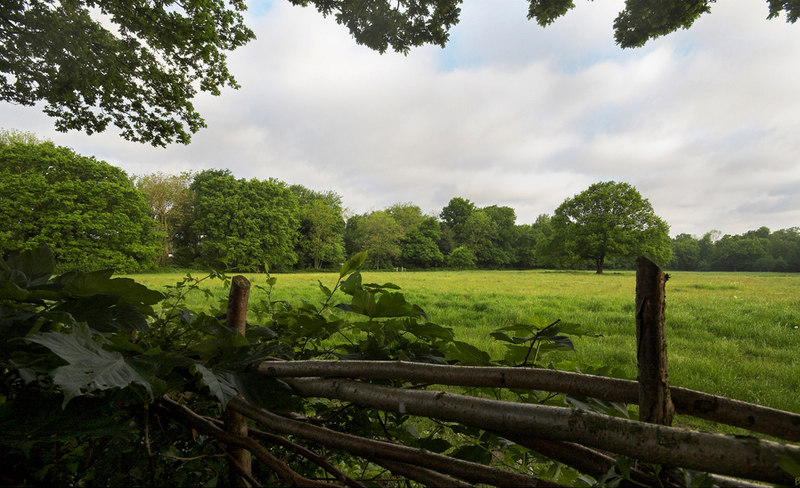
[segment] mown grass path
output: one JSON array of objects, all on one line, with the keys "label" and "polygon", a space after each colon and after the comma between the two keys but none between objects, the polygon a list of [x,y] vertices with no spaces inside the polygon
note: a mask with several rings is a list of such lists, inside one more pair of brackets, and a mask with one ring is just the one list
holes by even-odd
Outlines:
[{"label": "mown grass path", "polygon": [[[672,384],[800,413],[800,275],[760,273],[705,273],[673,272],[667,284],[666,316],[670,380]],[[401,286],[409,301],[419,304],[428,314],[431,321],[455,329],[457,339],[472,343],[496,357],[503,355],[503,347],[488,335],[495,328],[527,321],[534,314],[580,324],[587,330],[603,336],[574,338],[576,351],[552,353],[544,358],[544,363],[555,363],[560,369],[590,371],[599,366],[610,366],[618,376],[635,380],[636,368],[634,304],[635,272],[608,272],[601,276],[590,272],[516,271],[364,272],[364,281],[381,283],[391,282]],[[321,302],[317,280],[332,288],[337,277],[334,273],[274,274],[278,279],[273,298],[298,302],[302,298]],[[178,281],[184,273],[136,274],[136,280],[155,288]],[[216,296],[225,297],[227,293],[218,282],[209,284]],[[265,285],[266,275],[245,275],[256,285]],[[254,287],[250,301],[264,299],[264,293]],[[198,293],[193,306],[203,306]]]}]

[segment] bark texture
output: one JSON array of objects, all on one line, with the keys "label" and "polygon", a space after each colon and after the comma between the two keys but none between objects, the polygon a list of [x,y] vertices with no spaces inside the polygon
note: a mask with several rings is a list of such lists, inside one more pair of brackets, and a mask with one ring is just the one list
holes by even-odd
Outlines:
[{"label": "bark texture", "polygon": [[456,422],[501,434],[512,434],[572,442],[620,454],[647,462],[669,465],[762,481],[787,484],[794,481],[778,464],[783,456],[800,456],[800,447],[784,445],[771,441],[691,431],[612,417],[574,409],[497,401],[434,391],[404,390],[344,380],[316,379],[286,379],[300,396],[338,399],[369,407]]},{"label": "bark texture", "polygon": [[[257,370],[260,374],[276,377],[337,377],[367,379],[397,380],[444,385],[530,389],[557,392],[633,404],[638,402],[638,384],[634,381],[553,370],[500,367],[482,367],[439,365],[398,361],[268,361],[260,364]],[[771,408],[688,389],[672,386],[669,392],[677,413],[693,416],[742,428],[795,442],[800,442],[800,414]]]}]

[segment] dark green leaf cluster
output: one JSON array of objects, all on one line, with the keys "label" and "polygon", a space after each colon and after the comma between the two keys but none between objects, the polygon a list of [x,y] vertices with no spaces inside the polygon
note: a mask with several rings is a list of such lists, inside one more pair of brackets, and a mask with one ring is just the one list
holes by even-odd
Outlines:
[{"label": "dark green leaf cluster", "polygon": [[365,2],[360,0],[289,0],[292,4],[305,6],[312,5],[325,16],[333,15],[338,23],[347,27],[357,42],[381,53],[385,52],[389,47],[398,52],[407,53],[410,48],[427,44],[445,45],[449,36],[449,29],[458,22],[460,0],[381,0]]},{"label": "dark green leaf cluster", "polygon": [[190,135],[206,125],[191,103],[198,89],[218,96],[223,86],[237,87],[236,81],[228,71],[225,52],[243,45],[255,36],[244,24],[241,12],[246,8],[242,0],[161,1],[87,0],[83,1],[11,0],[2,2],[0,15],[0,100],[25,105],[45,102],[44,112],[56,119],[56,129],[63,131],[74,129],[91,133],[104,131],[110,124],[117,126],[125,139],[163,146],[173,142],[189,143]]},{"label": "dark green leaf cluster", "polygon": [[[711,11],[711,6],[716,0],[626,0],[624,9],[620,11],[614,22],[614,36],[617,44],[624,48],[641,47],[649,40],[663,36],[682,28],[687,30],[702,15]],[[549,25],[575,7],[574,0],[530,0],[528,17],[543,26]],[[777,17],[785,12],[788,22],[795,23],[800,15],[800,3],[793,0],[767,0],[769,7],[769,18]]]},{"label": "dark green leaf cluster", "polygon": [[297,260],[295,248],[299,227],[297,198],[284,183],[273,180],[237,179],[227,170],[207,170],[195,175],[189,189],[192,193],[192,210],[183,223],[177,237],[178,242],[176,252],[183,263],[192,263],[211,268],[250,270],[263,270],[265,266],[274,268],[292,266]]}]

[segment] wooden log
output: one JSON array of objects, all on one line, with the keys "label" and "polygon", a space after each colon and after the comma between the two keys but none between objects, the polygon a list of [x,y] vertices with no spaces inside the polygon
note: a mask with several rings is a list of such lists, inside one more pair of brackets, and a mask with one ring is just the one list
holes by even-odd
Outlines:
[{"label": "wooden log", "polygon": [[302,438],[329,447],[346,451],[357,456],[366,458],[377,457],[426,468],[437,472],[454,476],[472,483],[488,484],[493,486],[516,487],[559,486],[529,476],[507,471],[493,467],[453,458],[440,454],[380,440],[368,439],[280,416],[272,412],[258,408],[239,398],[233,398],[229,404],[232,409],[255,420],[270,430]]},{"label": "wooden log", "polygon": [[786,445],[764,440],[693,431],[617,418],[576,409],[499,401],[434,391],[406,390],[336,379],[299,378],[285,380],[300,396],[338,399],[373,408],[461,423],[503,435],[507,433],[547,439],[568,441],[623,455],[646,462],[668,465],[767,482],[788,484],[794,480],[779,466],[782,458],[800,456],[800,447]]},{"label": "wooden log", "polygon": [[[337,377],[367,379],[396,380],[445,385],[476,387],[517,388],[550,391],[597,398],[608,401],[630,403],[638,403],[638,385],[635,381],[554,370],[501,367],[478,367],[445,365],[396,361],[265,361],[256,368],[258,373],[274,377]],[[739,427],[794,442],[800,442],[800,414],[776,409],[688,389],[672,386],[670,390],[671,398],[678,413]]]},{"label": "wooden log", "polygon": [[[233,329],[241,335],[246,335],[246,315],[251,283],[244,276],[238,275],[232,279],[227,308],[227,326]],[[240,447],[233,447],[230,452],[232,459],[230,466],[230,484],[235,487],[250,487],[251,483],[247,480],[252,474],[252,454],[247,449]],[[227,408],[223,415],[226,432],[241,437],[248,437],[248,431],[247,418]],[[243,476],[239,470],[243,472],[250,476]]]},{"label": "wooden log", "polygon": [[670,395],[668,373],[667,346],[665,328],[665,285],[667,278],[665,274],[660,268],[647,258],[639,257],[636,262],[637,266],[636,281],[636,328],[639,395],[639,421],[664,425],[671,425],[675,411]]}]

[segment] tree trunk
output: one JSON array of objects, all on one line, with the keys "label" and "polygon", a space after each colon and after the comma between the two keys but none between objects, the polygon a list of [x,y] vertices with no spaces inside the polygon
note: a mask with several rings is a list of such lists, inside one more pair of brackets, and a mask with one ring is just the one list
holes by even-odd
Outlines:
[{"label": "tree trunk", "polygon": [[604,256],[603,256],[596,259],[596,274],[603,274],[604,260]]}]

